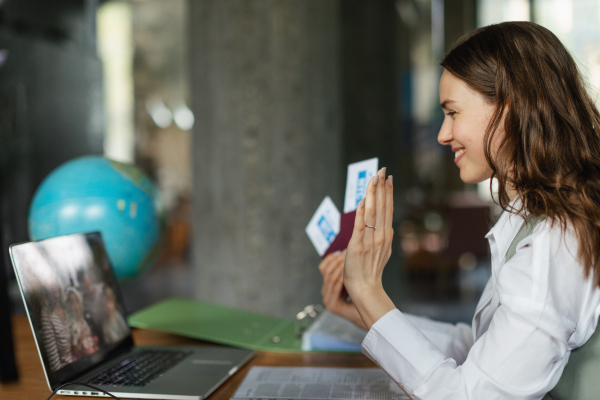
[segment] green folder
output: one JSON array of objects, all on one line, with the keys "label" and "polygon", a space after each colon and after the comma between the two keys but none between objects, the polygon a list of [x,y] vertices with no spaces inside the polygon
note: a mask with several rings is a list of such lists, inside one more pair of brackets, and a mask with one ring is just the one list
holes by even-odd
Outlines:
[{"label": "green folder", "polygon": [[134,313],[128,317],[130,327],[153,329],[222,344],[255,350],[283,352],[301,352],[301,337],[296,336],[294,320],[273,317],[247,311],[189,299],[171,298]]}]

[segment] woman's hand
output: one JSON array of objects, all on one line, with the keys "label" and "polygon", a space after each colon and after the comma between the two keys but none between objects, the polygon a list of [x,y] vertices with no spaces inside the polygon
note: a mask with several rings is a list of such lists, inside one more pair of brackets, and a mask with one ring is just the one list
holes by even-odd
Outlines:
[{"label": "woman's hand", "polygon": [[354,230],[346,254],[343,282],[367,329],[369,329],[380,318],[395,307],[393,303],[384,290],[382,284],[382,274],[385,266],[390,257],[393,234],[392,224],[393,216],[393,192],[392,177],[385,179],[386,168],[382,168],[375,177],[371,179],[367,188],[366,198],[361,201],[357,209]]},{"label": "woman's hand", "polygon": [[345,251],[342,252],[337,252],[327,255],[319,265],[319,270],[323,277],[323,283],[321,291],[323,302],[326,308],[330,312],[348,320],[363,329],[367,329],[353,303],[348,299],[343,286],[343,273],[344,267]]}]

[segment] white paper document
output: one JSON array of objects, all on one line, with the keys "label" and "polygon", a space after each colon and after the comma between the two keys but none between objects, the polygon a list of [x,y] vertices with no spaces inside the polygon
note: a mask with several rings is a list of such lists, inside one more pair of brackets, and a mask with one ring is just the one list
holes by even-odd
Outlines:
[{"label": "white paper document", "polygon": [[356,400],[365,399],[390,400],[410,400],[407,396],[383,371],[377,368],[325,368],[303,367],[252,367],[232,398],[237,399],[340,399]]},{"label": "white paper document", "polygon": [[321,203],[306,228],[305,231],[309,237],[318,253],[321,257],[325,253],[340,231],[341,215],[339,211],[329,196],[327,196]]},{"label": "white paper document", "polygon": [[370,159],[348,165],[346,188],[344,207],[344,213],[352,212],[357,209],[358,203],[366,196],[366,192],[368,181],[378,172],[378,157]]},{"label": "white paper document", "polygon": [[319,350],[326,351],[344,351],[361,353],[361,344],[365,337],[367,332],[359,328],[351,322],[332,313],[325,309],[316,319],[312,324],[302,335],[302,351],[309,351]]}]

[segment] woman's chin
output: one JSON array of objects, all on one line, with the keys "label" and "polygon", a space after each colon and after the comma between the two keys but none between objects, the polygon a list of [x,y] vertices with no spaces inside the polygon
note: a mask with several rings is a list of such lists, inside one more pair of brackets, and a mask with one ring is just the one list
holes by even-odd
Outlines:
[{"label": "woman's chin", "polygon": [[462,169],[460,175],[461,180],[465,183],[474,183],[472,177],[467,173],[463,173]]},{"label": "woman's chin", "polygon": [[461,169],[460,173],[460,177],[463,182],[465,183],[476,184],[484,181],[490,177],[483,177],[478,174],[476,175],[473,174]]}]

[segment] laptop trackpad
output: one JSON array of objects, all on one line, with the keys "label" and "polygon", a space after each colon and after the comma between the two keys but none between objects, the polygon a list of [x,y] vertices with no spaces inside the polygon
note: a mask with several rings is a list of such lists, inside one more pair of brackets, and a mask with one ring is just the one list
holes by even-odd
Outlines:
[{"label": "laptop trackpad", "polygon": [[217,348],[218,352],[214,352],[212,348],[201,349],[201,347],[199,352],[194,352],[168,371],[158,379],[152,382],[143,388],[143,392],[170,393],[182,395],[201,396],[207,395],[236,371],[235,367],[238,363],[233,360],[226,360],[222,359],[222,353],[227,348]]}]

